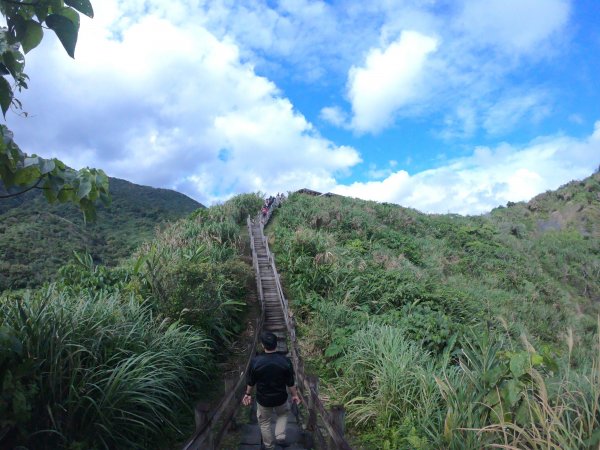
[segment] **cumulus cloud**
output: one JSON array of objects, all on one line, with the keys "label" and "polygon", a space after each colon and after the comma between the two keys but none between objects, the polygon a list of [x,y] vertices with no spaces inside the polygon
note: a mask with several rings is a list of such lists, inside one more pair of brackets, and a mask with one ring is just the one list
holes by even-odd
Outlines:
[{"label": "cumulus cloud", "polygon": [[437,14],[434,8],[408,2],[397,8],[385,9],[385,24],[381,27],[380,39],[386,40],[395,33],[402,37],[390,45],[372,45],[363,65],[354,64],[347,72],[347,95],[353,115],[351,124],[356,131],[376,133],[393,125],[396,116],[417,117],[439,111],[444,114],[443,128],[435,133],[447,139],[471,137],[480,128],[493,135],[506,134],[520,124],[515,117],[536,121],[548,114],[548,100],[542,100],[539,92],[523,96],[521,91],[532,90],[530,83],[524,80],[520,91],[506,86],[508,77],[520,69],[553,53],[552,44],[561,37],[570,17],[570,0],[493,0],[486,2],[475,0],[464,0],[455,4],[444,15]]},{"label": "cumulus cloud", "polygon": [[589,137],[580,139],[564,136],[552,136],[535,140],[525,147],[516,147],[505,143],[494,148],[484,147],[476,148],[470,156],[453,160],[443,166],[411,175],[405,170],[396,171],[381,181],[358,182],[348,185],[338,185],[333,191],[339,194],[371,200],[391,202],[418,209],[424,212],[437,213],[481,214],[510,201],[525,201],[543,191],[556,188],[569,181],[589,176],[598,166],[600,151],[600,121],[597,121],[593,132]]},{"label": "cumulus cloud", "polygon": [[393,42],[384,49],[375,48],[370,51],[366,58],[365,65],[361,67],[352,67],[349,72],[348,93],[354,115],[352,125],[358,132],[376,132],[389,125],[397,111],[405,105],[419,97],[422,86],[420,77],[424,69],[428,54],[436,50],[438,43],[435,38],[412,31],[404,31],[398,40]]},{"label": "cumulus cloud", "polygon": [[30,116],[27,120],[12,117],[10,124],[17,134],[18,140],[25,151],[60,157],[74,167],[92,166],[101,167],[109,174],[143,184],[179,189],[205,203],[222,200],[237,192],[297,189],[307,184],[324,188],[335,184],[335,177],[348,171],[361,160],[357,151],[350,147],[337,145],[321,136],[315,128],[268,79],[258,76],[250,63],[244,62],[238,44],[226,38],[220,39],[201,25],[183,20],[186,5],[160,10],[158,1],[148,12],[140,2],[107,1],[99,10],[101,17],[82,25],[76,62],[67,58],[56,39],[48,38],[43,48],[28,55],[28,72],[31,77],[31,89],[21,97]]}]

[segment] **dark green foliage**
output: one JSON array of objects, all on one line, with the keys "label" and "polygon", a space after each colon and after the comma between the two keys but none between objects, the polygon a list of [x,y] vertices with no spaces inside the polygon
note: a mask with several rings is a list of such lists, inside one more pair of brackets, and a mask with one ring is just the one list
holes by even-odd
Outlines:
[{"label": "dark green foliage", "polygon": [[203,206],[189,198],[173,191],[141,186],[111,177],[110,183],[113,200],[111,207],[105,208],[100,205],[97,209],[97,221],[86,224],[75,205],[46,205],[42,193],[34,191],[9,199],[0,199],[0,291],[9,288],[33,287],[55,279],[59,267],[67,263],[72,257],[74,252],[88,252],[96,264],[116,266],[122,258],[130,256],[133,250],[143,242],[152,239],[156,228],[167,222],[183,217]]}]

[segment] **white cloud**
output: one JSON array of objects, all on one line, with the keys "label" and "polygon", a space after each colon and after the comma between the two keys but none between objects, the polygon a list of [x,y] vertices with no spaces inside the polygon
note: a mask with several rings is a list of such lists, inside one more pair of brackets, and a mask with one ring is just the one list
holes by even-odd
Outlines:
[{"label": "white cloud", "polygon": [[392,202],[432,213],[481,214],[510,201],[524,201],[547,189],[553,189],[573,179],[580,179],[590,175],[598,166],[600,155],[600,121],[597,121],[592,135],[583,139],[561,136],[555,136],[537,139],[521,149],[504,143],[495,148],[481,147],[474,150],[471,156],[450,161],[447,165],[412,175],[401,169],[380,181],[359,182],[348,185],[338,185],[333,191],[339,194],[371,200]]},{"label": "white cloud", "polygon": [[319,115],[321,119],[335,126],[339,127],[343,127],[347,126],[347,116],[345,112],[341,108],[336,106],[326,107],[322,108]]},{"label": "white cloud", "polygon": [[488,109],[483,119],[482,125],[489,134],[497,135],[513,128],[519,123],[527,119],[527,122],[538,122],[545,117],[549,115],[551,109],[546,103],[545,94],[538,92],[532,92],[528,93],[514,93],[509,97],[502,99]]},{"label": "white cloud", "polygon": [[581,125],[584,123],[584,119],[583,118],[580,114],[574,113],[572,114],[570,114],[568,118],[569,121],[576,124]]},{"label": "white cloud", "polygon": [[392,168],[396,166],[395,161],[389,161],[389,168],[378,168],[376,164],[373,163],[369,164],[369,168],[367,172],[367,176],[371,179],[382,179],[387,177],[393,173]]},{"label": "white cloud", "polygon": [[476,45],[481,46],[491,45],[505,52],[516,53],[527,53],[540,50],[538,45],[563,28],[567,21],[570,13],[570,2],[566,0],[487,0],[483,2],[479,0],[466,0],[456,23],[473,41]]},{"label": "white cloud", "polygon": [[[402,40],[392,43],[389,47],[373,45],[363,66],[354,65],[349,69],[347,78],[348,90],[347,96],[354,114],[352,125],[357,132],[378,132],[393,125],[395,116],[416,117],[439,112],[444,114],[443,128],[434,133],[446,139],[471,138],[480,128],[493,135],[508,133],[520,124],[516,117],[539,121],[548,114],[551,92],[545,92],[542,100],[538,87],[526,80],[516,89],[510,85],[509,76],[527,65],[556,54],[557,42],[565,38],[563,33],[570,17],[570,0],[463,0],[452,5],[444,15],[436,13],[434,8],[422,3],[406,2],[401,5],[384,7],[385,17],[379,37],[384,43],[390,36],[409,33],[422,38],[419,43],[414,41],[400,49]],[[412,58],[401,54],[408,49],[413,52]],[[407,66],[401,67],[397,63],[400,59]],[[533,89],[533,94],[522,95]]]},{"label": "white cloud", "polygon": [[82,25],[75,62],[67,58],[56,39],[49,36],[41,48],[28,55],[28,72],[31,77],[31,89],[21,97],[30,116],[27,120],[12,118],[11,125],[23,150],[61,158],[74,167],[93,166],[102,168],[111,175],[148,185],[177,188],[205,203],[222,200],[235,193],[261,190],[271,192],[298,188],[309,185],[325,189],[335,184],[335,177],[346,173],[362,159],[354,148],[337,145],[322,137],[271,81],[256,74],[252,65],[243,61],[238,45],[228,38],[219,39],[195,21],[184,20],[191,7],[183,3],[176,8],[159,8],[160,3],[107,1],[97,8],[99,19]]},{"label": "white cloud", "polygon": [[472,137],[478,128],[478,124],[477,109],[473,106],[468,106],[463,104],[457,107],[446,115],[444,121],[444,129],[439,134],[443,139],[448,140],[459,138],[468,138]]},{"label": "white cloud", "polygon": [[[462,0],[444,3],[417,0],[357,2],[218,0],[214,1],[104,0],[97,2],[95,20],[83,19],[75,62],[68,59],[50,32],[40,48],[27,55],[27,71],[31,77],[30,90],[20,96],[31,117],[24,121],[12,116],[9,121],[25,151],[59,155],[74,166],[95,166],[140,183],[177,188],[205,202],[221,200],[232,193],[260,189],[268,192],[306,186],[326,191],[362,159],[356,150],[325,139],[269,78],[294,79],[294,88],[310,85],[323,101],[309,108],[342,103],[335,95],[346,95],[352,110],[329,105],[320,110],[320,118],[343,128],[351,127],[361,133],[375,133],[393,124],[395,119],[416,117],[444,129],[434,134],[450,139],[474,137],[482,129],[494,138],[521,124],[543,119],[553,104],[552,87],[510,86],[510,75],[549,55],[569,21],[569,0]],[[471,158],[455,160],[443,167],[411,176],[399,170],[371,168],[373,174],[385,180],[353,186],[428,210],[482,211],[531,186],[540,187],[554,178],[553,163],[545,170],[526,164],[508,164],[506,155],[525,155],[525,149],[499,146],[475,151]],[[564,165],[575,171],[569,176],[558,168],[559,177],[577,177],[585,164],[569,166],[567,158]],[[490,169],[485,161],[512,167],[510,174]],[[368,136],[359,141],[369,147],[376,139]],[[554,138],[552,142],[576,143],[574,139]],[[412,155],[400,155],[401,160],[410,165]]]},{"label": "white cloud", "polygon": [[438,42],[435,38],[413,31],[404,31],[398,40],[392,43],[384,49],[375,48],[370,51],[363,67],[352,67],[349,72],[348,81],[348,97],[351,102],[354,115],[352,125],[358,132],[376,132],[388,126],[393,120],[394,116],[402,107],[419,98],[423,87],[421,78],[428,55],[437,49]]}]

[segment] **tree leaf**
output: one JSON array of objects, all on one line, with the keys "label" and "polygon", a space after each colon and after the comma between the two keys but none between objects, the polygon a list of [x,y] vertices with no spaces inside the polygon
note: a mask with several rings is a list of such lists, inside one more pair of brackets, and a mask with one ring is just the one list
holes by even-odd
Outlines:
[{"label": "tree leaf", "polygon": [[23,69],[23,62],[16,58],[20,58],[23,56],[18,52],[10,51],[6,51],[2,56],[2,60],[5,66],[16,81],[21,73]]},{"label": "tree leaf", "polygon": [[36,156],[32,156],[30,157],[26,157],[23,162],[23,167],[27,168],[27,167],[35,165],[38,165],[40,162],[40,158]]},{"label": "tree leaf", "polygon": [[96,219],[96,209],[93,203],[85,198],[83,198],[82,200],[81,198],[79,205],[84,215],[84,221],[87,223]]},{"label": "tree leaf", "polygon": [[510,369],[516,379],[528,372],[530,365],[530,358],[528,352],[520,352],[512,356],[510,360]]},{"label": "tree leaf", "polygon": [[488,406],[492,407],[500,402],[500,398],[496,389],[494,389],[489,392],[486,395],[483,400],[483,403],[487,405]]},{"label": "tree leaf", "polygon": [[45,187],[43,190],[44,195],[46,199],[49,203],[53,203],[56,201],[57,197],[54,191],[50,188]]},{"label": "tree leaf", "polygon": [[54,12],[59,15],[66,17],[68,19],[79,29],[80,23],[80,19],[79,15],[76,10],[67,7],[63,7],[63,8],[55,10]]},{"label": "tree leaf", "polygon": [[586,442],[585,440],[585,445],[590,448],[596,446],[600,443],[600,430],[595,430],[592,434]]},{"label": "tree leaf", "polygon": [[26,32],[26,19],[19,14],[12,14],[7,17],[7,23],[10,31],[7,35],[7,40],[8,44],[14,44],[21,41],[24,37]]},{"label": "tree leaf", "polygon": [[515,415],[515,419],[516,423],[522,426],[524,426],[530,423],[529,409],[527,400],[520,403],[520,404]]},{"label": "tree leaf", "polygon": [[40,22],[44,22],[48,15],[49,9],[49,5],[46,3],[38,3],[34,6],[34,10],[37,17]]},{"label": "tree leaf", "polygon": [[12,90],[9,83],[4,77],[0,77],[0,107],[2,110],[4,117],[6,117],[6,113],[8,110],[12,102],[13,94]]},{"label": "tree leaf", "polygon": [[43,30],[40,23],[33,20],[27,20],[25,34],[21,42],[25,54],[34,48],[38,46],[41,41],[43,37]]},{"label": "tree leaf", "polygon": [[52,160],[40,158],[40,163],[39,165],[41,174],[44,175],[51,172],[55,169],[56,166],[54,160]]},{"label": "tree leaf", "polygon": [[10,49],[8,41],[8,33],[6,29],[1,29],[0,27],[0,53],[4,53],[6,51]]},{"label": "tree leaf", "polygon": [[17,170],[15,174],[14,183],[21,186],[30,185],[37,181],[41,175],[39,169],[37,165],[31,165],[28,167]]},{"label": "tree leaf", "polygon": [[70,6],[89,17],[92,18],[94,17],[94,13],[92,5],[89,0],[65,0],[65,4]]},{"label": "tree leaf", "polygon": [[506,373],[505,366],[502,365],[498,365],[485,372],[482,378],[486,385],[491,388],[495,387]]},{"label": "tree leaf", "polygon": [[72,200],[73,196],[72,194],[72,190],[68,189],[62,189],[58,194],[57,199],[62,203]]},{"label": "tree leaf", "polygon": [[77,195],[80,200],[87,196],[91,191],[92,189],[92,184],[90,180],[86,178],[81,180],[79,186],[78,190]]},{"label": "tree leaf", "polygon": [[532,366],[539,366],[543,364],[544,363],[544,359],[542,355],[535,353],[531,355],[531,362]]},{"label": "tree leaf", "polygon": [[510,379],[506,384],[503,390],[503,397],[510,407],[514,407],[520,398],[521,389],[521,385],[518,379]]},{"label": "tree leaf", "polygon": [[78,33],[78,26],[65,16],[58,14],[51,14],[46,19],[46,23],[56,34],[68,54],[74,59],[74,55]]}]

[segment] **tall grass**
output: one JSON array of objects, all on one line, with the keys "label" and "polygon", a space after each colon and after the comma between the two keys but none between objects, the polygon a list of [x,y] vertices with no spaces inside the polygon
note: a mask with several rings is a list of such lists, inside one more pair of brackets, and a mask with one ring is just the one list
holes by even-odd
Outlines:
[{"label": "tall grass", "polygon": [[417,344],[406,339],[403,328],[371,323],[351,336],[341,359],[339,377],[331,379],[331,391],[338,401],[345,403],[353,430],[360,433],[363,444],[370,449],[450,449],[454,450],[492,448],[547,450],[599,449],[600,440],[600,359],[596,359],[588,369],[577,371],[569,370],[556,377],[542,362],[542,358],[528,342],[524,344],[525,350],[520,351],[504,339],[481,332],[473,332],[462,340],[463,347],[457,358],[445,353],[440,360]]},{"label": "tall grass", "polygon": [[177,435],[179,418],[183,411],[189,414],[189,399],[198,389],[211,365],[207,339],[199,332],[175,323],[168,324],[153,317],[150,309],[131,298],[121,298],[117,295],[71,296],[51,289],[0,299],[0,327],[5,340],[13,343],[12,348],[0,349],[4,370],[2,374],[4,407],[17,413],[8,416],[8,425],[14,427],[5,439],[7,443],[20,443],[35,448],[57,448],[62,447],[143,449]]},{"label": "tall grass", "polygon": [[[600,334],[597,334],[596,350],[597,354],[591,365],[577,371],[568,369],[558,379],[548,379],[535,369],[531,368],[531,380],[524,403],[526,410],[526,420],[521,422],[500,420],[480,429],[480,433],[493,435],[497,443],[496,448],[517,449],[525,448],[536,450],[554,449],[569,450],[587,449],[596,450],[600,448]],[[572,351],[572,336],[569,341],[569,351]],[[600,333],[600,320],[597,328]]]},{"label": "tall grass", "polygon": [[375,440],[380,445],[407,446],[414,445],[421,437],[413,433],[412,440],[402,442],[394,437],[394,429],[400,425],[409,430],[429,419],[436,411],[441,400],[441,396],[435,383],[436,364],[433,358],[418,345],[405,339],[400,328],[384,325],[370,325],[356,332],[350,339],[340,365],[343,369],[343,375],[335,385],[336,390],[347,407],[349,420],[362,429],[376,428],[380,434]]}]

